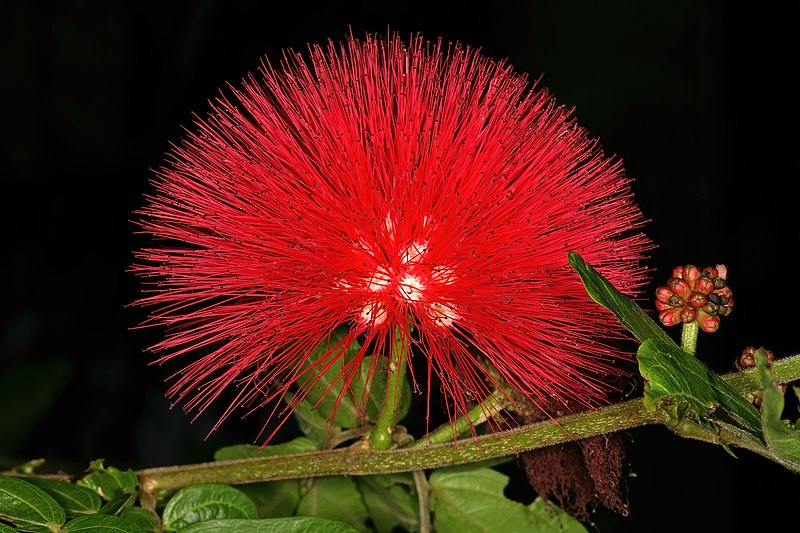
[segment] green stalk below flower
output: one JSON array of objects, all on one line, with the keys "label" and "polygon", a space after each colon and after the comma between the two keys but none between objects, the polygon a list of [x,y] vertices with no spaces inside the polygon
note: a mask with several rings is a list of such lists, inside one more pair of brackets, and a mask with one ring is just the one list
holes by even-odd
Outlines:
[{"label": "green stalk below flower", "polygon": [[408,329],[404,332],[399,327],[394,330],[394,341],[389,360],[389,370],[388,383],[384,408],[373,429],[369,440],[370,448],[377,450],[387,450],[391,448],[393,441],[393,431],[396,420],[397,408],[402,398],[410,346],[410,341]]}]

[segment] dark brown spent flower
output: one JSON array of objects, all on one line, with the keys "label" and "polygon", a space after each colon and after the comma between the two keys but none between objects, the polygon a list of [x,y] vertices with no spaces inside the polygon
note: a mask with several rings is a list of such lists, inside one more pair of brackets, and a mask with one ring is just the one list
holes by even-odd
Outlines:
[{"label": "dark brown spent flower", "polygon": [[657,288],[655,305],[659,313],[659,319],[664,326],[690,323],[696,320],[701,329],[709,333],[716,331],[720,324],[720,316],[730,316],[733,306],[732,292],[727,285],[727,267],[721,263],[713,267],[707,267],[701,270],[693,265],[678,266],[673,269],[672,274],[666,285]]},{"label": "dark brown spent flower", "polygon": [[[733,362],[734,366],[738,371],[756,366],[755,356],[756,348],[752,346],[747,346],[737,358]],[[767,359],[770,364],[774,361],[774,354],[771,350],[765,349]]]},{"label": "dark brown spent flower", "polygon": [[[733,362],[734,367],[738,370],[742,370],[756,366],[755,356],[756,348],[752,346],[747,346],[742,352]],[[751,391],[749,394],[745,395],[755,406],[760,407],[762,403],[761,391],[755,392]],[[774,361],[774,353],[770,350],[763,348],[766,354],[768,364],[771,365]],[[781,394],[785,393],[787,386],[785,383],[777,383],[777,387]]]}]

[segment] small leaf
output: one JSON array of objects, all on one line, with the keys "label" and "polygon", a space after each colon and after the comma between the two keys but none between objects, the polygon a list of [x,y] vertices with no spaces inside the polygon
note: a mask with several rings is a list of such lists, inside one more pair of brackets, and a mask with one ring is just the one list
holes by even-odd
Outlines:
[{"label": "small leaf", "polygon": [[81,479],[77,481],[77,485],[86,487],[93,490],[103,498],[107,502],[118,498],[122,494],[137,494],[138,479],[134,471],[130,469],[122,471],[112,466],[105,468],[95,462],[90,465],[91,472]]},{"label": "small leaf", "polygon": [[11,471],[15,473],[22,474],[26,474],[30,475],[34,474],[35,470],[45,463],[45,459],[41,458],[36,458],[38,459],[33,459],[22,464],[12,467]]},{"label": "small leaf", "polygon": [[367,511],[354,481],[350,478],[334,476],[314,478],[310,489],[302,495],[296,511],[297,516],[310,516],[328,518],[345,522],[360,531],[367,531],[366,525]]},{"label": "small leaf", "polygon": [[248,496],[238,489],[227,485],[215,483],[205,483],[185,487],[177,492],[169,501],[164,509],[162,519],[164,531],[174,531],[181,530],[195,523],[215,519],[255,519],[257,515],[255,506]]},{"label": "small leaf", "polygon": [[684,351],[671,340],[648,339],[638,348],[637,357],[640,372],[646,381],[644,395],[645,405],[652,409],[668,399],[686,403],[702,421],[707,421],[715,410],[720,409],[731,418],[741,428],[757,436],[761,434],[759,414],[755,407],[698,359]]},{"label": "small leaf", "polygon": [[782,460],[794,466],[795,471],[800,471],[800,429],[795,428],[788,421],[780,420],[784,409],[785,401],[783,393],[778,389],[773,370],[769,364],[763,349],[759,348],[755,353],[756,362],[762,385],[764,389],[761,408],[761,420],[767,447]]},{"label": "small leaf", "polygon": [[639,305],[619,291],[591,266],[583,260],[579,254],[570,251],[568,257],[569,263],[578,273],[581,277],[588,294],[597,303],[610,310],[627,329],[641,342],[652,338],[671,342],[671,338],[662,327],[650,318]]},{"label": "small leaf", "polygon": [[19,533],[19,530],[11,527],[2,523],[0,523],[0,533]]},{"label": "small leaf", "polygon": [[137,495],[135,494],[131,494],[118,492],[114,498],[107,502],[99,509],[98,514],[113,515],[119,515],[127,509],[132,507],[136,501]]},{"label": "small leaf", "polygon": [[397,527],[404,531],[415,532],[419,530],[419,506],[412,474],[402,474],[363,476],[355,478],[357,486],[361,494],[377,533],[391,533]]},{"label": "small leaf", "polygon": [[104,458],[99,458],[91,461],[86,470],[88,472],[104,472],[106,469],[104,464],[105,460]]},{"label": "small leaf", "polygon": [[142,529],[136,524],[123,518],[117,516],[103,515],[93,515],[76,518],[68,522],[64,528],[67,532],[72,533],[144,533],[147,531]]},{"label": "small leaf", "polygon": [[142,531],[148,533],[159,533],[159,519],[151,512],[140,507],[132,507],[123,511],[121,517],[138,527]]},{"label": "small leaf", "polygon": [[66,522],[66,516],[64,511],[53,498],[39,488],[22,479],[0,475],[0,519],[10,522],[16,527],[24,531],[38,532],[56,530]]},{"label": "small leaf", "polygon": [[[542,515],[537,505],[526,506],[505,496],[504,491],[509,479],[506,475],[490,468],[475,468],[467,466],[438,469],[431,474],[429,481],[434,530],[438,533],[448,533],[514,531],[548,531],[559,532],[562,530],[554,526],[552,517]],[[569,523],[569,532],[586,532],[585,528],[579,523]]]},{"label": "small leaf", "polygon": [[94,491],[88,488],[66,481],[41,478],[26,478],[26,481],[37,486],[51,496],[65,511],[68,517],[93,514],[98,512],[102,503],[98,494]]},{"label": "small leaf", "polygon": [[324,518],[308,517],[290,517],[284,518],[249,520],[238,519],[224,520],[213,520],[197,523],[183,530],[184,533],[217,533],[221,532],[228,533],[357,533],[357,530],[341,522]]}]

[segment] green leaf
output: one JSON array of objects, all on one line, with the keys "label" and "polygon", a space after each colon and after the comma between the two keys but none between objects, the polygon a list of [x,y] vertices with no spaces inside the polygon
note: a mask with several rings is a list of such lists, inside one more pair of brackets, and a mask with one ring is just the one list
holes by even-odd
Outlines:
[{"label": "green leaf", "polygon": [[55,500],[41,489],[22,479],[0,475],[0,519],[10,522],[20,530],[33,532],[58,530],[66,521],[66,516],[64,511]]},{"label": "green leaf", "polygon": [[660,339],[666,342],[672,340],[663,328],[649,317],[633,300],[620,292],[592,267],[582,259],[578,253],[569,252],[569,264],[578,272],[590,297],[597,303],[610,310],[627,329],[641,342],[650,339]]},{"label": "green leaf", "polygon": [[[269,518],[293,515],[300,498],[300,480],[280,480],[271,482],[256,483],[237,486],[237,488],[246,494],[255,504],[258,518]],[[275,445],[266,446],[262,449],[258,446],[248,444],[234,445],[218,449],[214,456],[216,461],[242,459],[310,452],[318,450],[317,446],[311,439],[304,437],[298,437],[288,442]]]},{"label": "green leaf", "polygon": [[796,471],[800,471],[800,430],[792,425],[789,421],[781,419],[785,403],[784,394],[778,389],[773,369],[769,364],[763,348],[759,348],[754,354],[763,389],[763,394],[761,408],[761,420],[767,447],[782,460],[794,466]]},{"label": "green leaf", "polygon": [[580,523],[561,517],[555,523],[551,515],[542,515],[539,505],[534,504],[527,506],[506,497],[504,491],[509,479],[506,475],[490,468],[474,468],[470,465],[435,470],[429,480],[431,509],[433,513],[433,525],[436,533],[446,533],[514,531],[545,531],[562,532],[558,525],[563,520],[569,527],[568,531],[577,533],[586,531]]},{"label": "green leaf", "polygon": [[[347,336],[348,330],[342,326],[333,332],[329,339],[316,348],[307,361],[306,367],[319,362],[319,366],[310,374],[318,377],[316,383],[309,390],[303,401],[305,405],[297,408],[303,407],[315,410],[327,420],[343,387],[343,368],[354,359],[362,348],[359,342],[355,341],[348,346],[331,355],[323,363],[321,359],[330,348],[335,346]],[[354,406],[348,397],[344,394],[335,416],[331,423],[333,427],[344,428],[351,428],[356,426],[353,418]],[[333,361],[325,372],[320,373],[321,368]]]},{"label": "green leaf", "polygon": [[404,531],[415,532],[419,530],[419,506],[412,474],[402,473],[403,474],[360,476],[355,478],[356,483],[377,533],[391,533],[397,527]]},{"label": "green leaf", "polygon": [[132,507],[135,503],[137,496],[136,494],[130,494],[118,492],[115,497],[103,505],[98,512],[98,514],[113,515],[119,515],[127,509]]},{"label": "green leaf", "polygon": [[290,517],[285,518],[250,520],[235,519],[229,520],[213,520],[197,523],[183,530],[184,533],[217,533],[221,532],[230,533],[358,533],[355,529],[341,522],[329,519],[308,517]]},{"label": "green leaf", "polygon": [[77,518],[67,523],[64,529],[70,533],[144,533],[147,531],[142,529],[136,524],[123,518],[117,516],[103,515],[92,515]]},{"label": "green leaf", "polygon": [[258,518],[274,518],[294,515],[299,502],[301,494],[301,482],[297,480],[281,480],[270,482],[256,483],[237,486],[237,488],[247,495],[253,502],[256,508]]},{"label": "green leaf", "polygon": [[16,529],[4,524],[0,523],[0,533],[19,533],[20,530]]},{"label": "green leaf", "polygon": [[102,503],[98,494],[94,491],[90,489],[67,481],[32,477],[25,480],[30,483],[37,486],[53,498],[66,512],[66,516],[71,517],[82,515],[94,514],[98,512]]},{"label": "green leaf", "polygon": [[637,352],[637,358],[640,372],[645,380],[644,400],[647,407],[653,409],[666,402],[671,401],[686,403],[699,418],[701,422],[709,421],[712,413],[719,410],[731,418],[737,426],[757,436],[761,434],[759,414],[755,407],[694,356],[685,352],[672,341],[652,338],[642,343]]},{"label": "green leaf", "polygon": [[238,489],[227,485],[215,483],[205,483],[185,487],[177,492],[169,501],[164,509],[162,519],[164,531],[174,531],[181,530],[195,523],[215,519],[255,519],[257,515],[255,506],[248,496]]},{"label": "green leaf", "polygon": [[122,471],[112,466],[107,467],[103,467],[101,463],[93,462],[90,466],[91,472],[80,480],[76,482],[77,485],[86,487],[95,491],[102,498],[107,502],[117,499],[122,495],[134,495],[137,493],[138,479],[134,471],[130,469]]},{"label": "green leaf", "polygon": [[308,491],[302,495],[296,511],[297,516],[310,516],[334,519],[348,524],[360,531],[367,531],[366,525],[367,511],[354,481],[350,478],[336,476],[314,478]]},{"label": "green leaf", "polygon": [[123,511],[120,517],[130,522],[136,526],[142,531],[146,533],[160,533],[159,524],[159,519],[151,512],[140,507],[132,507]]},{"label": "green leaf", "polygon": [[328,444],[330,434],[341,431],[342,428],[330,427],[326,417],[316,409],[312,409],[313,404],[305,399],[298,404],[293,413],[298,424],[300,431],[315,443],[320,450]]}]

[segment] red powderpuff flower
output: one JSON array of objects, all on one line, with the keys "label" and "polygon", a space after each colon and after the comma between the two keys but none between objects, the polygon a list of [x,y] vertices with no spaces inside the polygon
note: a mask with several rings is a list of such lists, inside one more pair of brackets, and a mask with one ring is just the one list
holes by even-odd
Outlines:
[{"label": "red powderpuff flower", "polygon": [[[625,337],[615,318],[588,298],[580,279],[567,263],[568,252],[577,251],[625,293],[636,294],[647,279],[640,262],[652,243],[638,231],[643,222],[620,163],[605,157],[596,143],[545,90],[538,90],[504,62],[485,58],[476,49],[413,38],[406,44],[396,35],[386,39],[370,36],[310,48],[310,61],[291,51],[277,68],[265,61],[259,72],[211,104],[210,113],[171,151],[137,224],[161,243],[138,251],[134,270],[153,286],[136,304],[152,308],[146,324],[167,326],[167,337],[151,348],[160,363],[175,358],[188,361],[166,394],[198,414],[227,391],[236,391],[223,420],[240,406],[257,407],[275,402],[269,418],[284,422],[319,374],[341,358],[341,348],[359,338],[363,349],[340,373],[346,388],[357,375],[364,355],[386,353],[392,332],[414,330],[410,372],[430,389],[432,376],[438,376],[451,416],[466,412],[471,401],[486,395],[497,385],[484,364],[489,362],[509,384],[535,403],[576,402],[590,407],[604,402],[608,389],[601,375],[622,373],[611,361],[621,356],[608,341]],[[343,324],[350,333],[312,366],[306,365],[311,352]],[[274,409],[291,393],[290,407]]]}]

